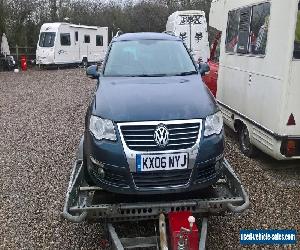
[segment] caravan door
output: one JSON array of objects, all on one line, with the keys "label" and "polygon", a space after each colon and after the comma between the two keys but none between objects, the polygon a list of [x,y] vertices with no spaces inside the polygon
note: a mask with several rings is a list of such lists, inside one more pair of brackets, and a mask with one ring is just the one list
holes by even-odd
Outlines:
[{"label": "caravan door", "polygon": [[56,53],[55,60],[57,64],[61,64],[74,63],[74,38],[72,39],[73,36],[72,31],[69,26],[65,25],[61,25],[59,31],[57,35],[58,36],[56,42]]}]

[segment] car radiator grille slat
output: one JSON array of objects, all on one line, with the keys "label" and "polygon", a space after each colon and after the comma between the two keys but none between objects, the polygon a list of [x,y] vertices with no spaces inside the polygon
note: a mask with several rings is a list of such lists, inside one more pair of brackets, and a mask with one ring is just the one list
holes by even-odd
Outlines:
[{"label": "car radiator grille slat", "polygon": [[191,169],[187,169],[183,170],[161,171],[152,172],[140,173],[132,173],[132,176],[136,187],[141,188],[169,187],[174,186],[186,185],[189,181],[191,173]]},{"label": "car radiator grille slat", "polygon": [[200,124],[199,122],[191,123],[186,122],[175,124],[165,124],[169,132],[169,142],[167,146],[163,148],[158,147],[155,142],[154,137],[154,133],[157,125],[147,125],[147,121],[144,125],[120,125],[121,132],[123,136],[125,142],[128,148],[132,150],[141,151],[155,151],[174,150],[187,149],[193,147],[197,141],[199,134]]}]

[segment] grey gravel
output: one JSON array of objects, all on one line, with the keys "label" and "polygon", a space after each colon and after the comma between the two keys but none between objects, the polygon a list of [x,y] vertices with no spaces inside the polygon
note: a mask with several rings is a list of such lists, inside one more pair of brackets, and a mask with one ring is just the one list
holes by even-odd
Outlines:
[{"label": "grey gravel", "polygon": [[[1,185],[0,200],[0,249],[100,249],[105,237],[103,226],[99,224],[72,224],[59,217],[63,207],[64,197],[75,154],[84,126],[84,115],[95,87],[95,81],[90,80],[86,77],[83,69],[68,69],[43,71],[33,70],[17,73],[8,72],[0,74],[0,181]],[[277,163],[264,156],[259,156],[258,160],[248,159],[240,154],[234,135],[229,133],[226,142],[226,156],[240,177],[250,196],[251,208],[241,215],[230,215],[209,218],[208,249],[242,249],[238,242],[240,229],[268,228],[273,229],[296,229],[300,232],[300,168],[298,163]],[[287,249],[300,249],[299,239],[298,245],[287,247]],[[130,223],[127,228],[136,228],[136,223]],[[126,230],[126,225],[122,225],[122,229]],[[153,223],[143,224],[153,226]]]}]

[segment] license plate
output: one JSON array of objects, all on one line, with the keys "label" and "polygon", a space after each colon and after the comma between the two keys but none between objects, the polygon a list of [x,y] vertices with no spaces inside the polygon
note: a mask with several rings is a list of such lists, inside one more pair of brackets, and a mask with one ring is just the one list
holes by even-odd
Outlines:
[{"label": "license plate", "polygon": [[164,170],[174,170],[187,169],[188,165],[188,154],[186,153],[178,153],[174,154],[148,154],[140,155],[140,154],[136,156],[136,164],[137,172],[157,171]]}]

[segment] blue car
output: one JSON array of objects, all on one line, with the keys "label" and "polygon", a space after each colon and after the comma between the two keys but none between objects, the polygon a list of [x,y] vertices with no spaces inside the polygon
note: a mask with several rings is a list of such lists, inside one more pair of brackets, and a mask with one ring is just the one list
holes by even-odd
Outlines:
[{"label": "blue car", "polygon": [[220,111],[213,96],[201,80],[201,73],[207,72],[207,66],[201,67],[195,64],[188,50],[180,38],[162,33],[129,33],[113,38],[100,71],[93,65],[87,69],[87,76],[97,79],[97,89],[86,115],[83,148],[83,164],[86,181],[91,185],[100,187],[110,192],[126,194],[156,194],[186,192],[205,188],[215,183],[222,173],[224,144],[223,119]]}]

